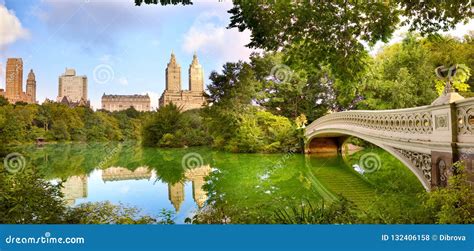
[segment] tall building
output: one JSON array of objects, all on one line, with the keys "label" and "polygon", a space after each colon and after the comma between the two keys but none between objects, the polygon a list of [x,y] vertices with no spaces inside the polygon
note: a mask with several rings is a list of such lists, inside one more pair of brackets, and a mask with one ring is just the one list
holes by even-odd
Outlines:
[{"label": "tall building", "polygon": [[181,90],[181,68],[176,59],[174,53],[172,53],[170,61],[167,66],[166,71],[166,88],[159,100],[159,105],[162,106],[171,103],[175,104],[183,110],[187,110],[201,108],[206,102],[204,95],[204,84],[203,69],[199,62],[196,54],[194,54],[192,62],[189,69],[189,90]]},{"label": "tall building", "polygon": [[4,96],[8,99],[10,103],[23,102],[32,103],[36,103],[36,83],[34,74],[31,69],[28,78],[26,92],[27,93],[23,92],[23,62],[21,58],[10,58],[7,60],[6,71],[6,85],[5,91],[0,91],[0,95]]},{"label": "tall building", "polygon": [[87,85],[87,76],[76,76],[76,72],[75,69],[70,69],[66,68],[65,73],[60,76],[59,77],[58,95],[57,100],[59,102],[63,101],[66,96],[67,101],[71,103],[83,102],[87,102],[88,98],[87,93],[88,92]]},{"label": "tall building", "polygon": [[180,91],[181,89],[181,68],[179,64],[177,62],[174,53],[172,53],[171,56],[170,61],[167,66],[166,71],[166,90],[173,91]]},{"label": "tall building", "polygon": [[200,65],[196,54],[195,55],[194,53],[192,62],[189,68],[189,90],[192,92],[201,93],[205,90],[203,90],[204,82],[204,75],[202,66]]},{"label": "tall building", "polygon": [[104,93],[102,97],[102,109],[104,109],[112,112],[117,111],[125,110],[133,106],[137,111],[150,111],[151,104],[150,98],[148,94],[144,95],[107,95]]},{"label": "tall building", "polygon": [[185,173],[185,177],[186,179],[192,181],[193,198],[199,208],[203,207],[208,198],[207,193],[203,188],[203,187],[206,183],[205,178],[211,173],[211,169],[210,165],[202,165],[202,166],[192,169],[188,169]]},{"label": "tall building", "polygon": [[7,60],[6,71],[6,97],[10,102],[14,103],[21,99],[22,88],[23,74],[23,63],[21,58],[10,58]]},{"label": "tall building", "polygon": [[184,200],[184,183],[182,182],[178,182],[173,184],[169,183],[168,186],[168,193],[169,199],[176,211],[177,212],[179,212],[181,205]]},{"label": "tall building", "polygon": [[27,95],[29,99],[29,103],[36,103],[36,84],[35,75],[32,69],[31,69],[28,75],[26,87],[26,95]]}]

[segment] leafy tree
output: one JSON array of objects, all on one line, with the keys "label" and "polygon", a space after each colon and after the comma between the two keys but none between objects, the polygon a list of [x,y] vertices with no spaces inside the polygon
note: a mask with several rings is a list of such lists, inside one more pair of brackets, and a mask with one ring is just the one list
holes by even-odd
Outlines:
[{"label": "leafy tree", "polygon": [[307,64],[317,68],[321,65],[330,65],[332,70],[336,77],[345,81],[357,79],[357,75],[364,71],[365,67],[363,58],[367,57],[367,53],[362,43],[374,44],[378,41],[387,41],[400,23],[400,15],[405,18],[404,24],[409,24],[411,29],[420,30],[423,35],[454,27],[457,23],[466,22],[473,16],[470,1],[466,0],[423,3],[416,3],[412,1],[392,2],[362,2],[358,1],[332,2],[306,1],[256,1],[234,0],[234,7],[229,11],[232,15],[229,27],[238,28],[240,32],[248,29],[252,32],[251,41],[248,46],[273,51],[291,51],[287,54],[290,58],[297,57]]},{"label": "leafy tree", "polygon": [[62,223],[65,209],[62,199],[62,195],[60,191],[60,187],[42,179],[42,178],[35,169],[27,169],[13,175],[7,172],[2,165],[0,168],[0,224],[45,224]]},{"label": "leafy tree", "polygon": [[84,203],[69,209],[66,215],[66,223],[71,224],[174,224],[171,212],[164,210],[161,213],[159,218],[154,218],[147,215],[140,215],[140,210],[134,207],[128,207],[121,204],[117,205],[111,203],[107,201],[103,202],[91,203]]},{"label": "leafy tree", "polygon": [[364,100],[358,104],[358,108],[365,109],[395,109],[413,107],[430,104],[437,96],[435,89],[435,81],[434,66],[430,63],[429,52],[424,46],[422,42],[415,35],[410,35],[404,39],[402,43],[395,44],[386,48],[375,57],[372,68],[363,82],[361,89],[363,94]]},{"label": "leafy tree", "polygon": [[182,116],[181,111],[175,104],[171,103],[167,105],[160,107],[150,120],[144,125],[143,132],[143,144],[147,146],[158,146],[160,141],[165,134],[172,133],[176,130],[179,125],[181,121]]},{"label": "leafy tree", "polygon": [[280,209],[275,212],[273,221],[278,224],[351,224],[360,223],[359,213],[355,204],[343,197],[342,198],[331,203],[324,203],[324,201],[317,205],[313,205],[310,201],[305,201],[298,207],[293,207],[289,209]]},{"label": "leafy tree", "polygon": [[474,194],[472,191],[472,187],[469,182],[465,168],[459,161],[453,165],[453,174],[449,179],[447,187],[437,189],[428,194],[424,205],[429,214],[433,215],[434,221],[439,224],[474,224]]},{"label": "leafy tree", "polygon": [[0,97],[0,107],[3,106],[10,104],[9,103],[9,102],[5,97],[1,96]]}]

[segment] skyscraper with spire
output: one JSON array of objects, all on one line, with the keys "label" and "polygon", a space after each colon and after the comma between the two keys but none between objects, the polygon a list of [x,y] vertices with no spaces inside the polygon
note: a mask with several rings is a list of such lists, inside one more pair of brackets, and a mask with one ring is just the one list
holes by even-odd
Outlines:
[{"label": "skyscraper with spire", "polygon": [[6,66],[5,91],[0,90],[0,95],[5,97],[10,103],[22,102],[31,103],[36,103],[36,83],[35,76],[32,69],[28,75],[26,88],[26,92],[23,92],[23,62],[21,58],[8,58]]},{"label": "skyscraper with spire", "polygon": [[198,60],[196,53],[194,53],[193,59],[189,67],[189,90],[182,90],[181,81],[181,68],[173,52],[171,53],[171,57],[166,69],[166,88],[159,100],[159,105],[162,106],[172,103],[180,107],[183,111],[200,108],[207,103],[204,96],[204,78],[203,69]]}]

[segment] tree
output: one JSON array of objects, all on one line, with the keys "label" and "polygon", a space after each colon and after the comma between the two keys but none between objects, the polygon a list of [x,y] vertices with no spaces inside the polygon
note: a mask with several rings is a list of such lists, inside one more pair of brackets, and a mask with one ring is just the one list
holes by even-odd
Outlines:
[{"label": "tree", "polygon": [[9,102],[5,97],[1,96],[0,97],[0,107],[3,106],[10,104],[9,103]]},{"label": "tree", "polygon": [[429,214],[433,216],[434,220],[439,224],[474,224],[474,194],[472,191],[472,187],[468,180],[468,175],[462,163],[458,162],[453,165],[452,171],[453,175],[449,179],[447,188],[440,188],[433,191],[427,195],[427,198],[423,204]]},{"label": "tree", "polygon": [[169,133],[173,133],[178,127],[181,121],[182,116],[181,111],[175,104],[171,103],[167,105],[160,107],[151,119],[144,125],[143,132],[143,144],[147,146],[158,146],[163,136]]},{"label": "tree", "polygon": [[387,47],[374,58],[373,65],[367,75],[361,87],[364,99],[358,104],[358,108],[363,109],[396,109],[413,107],[430,104],[437,96],[435,89],[435,83],[436,77],[434,73],[434,67],[430,61],[430,52],[423,45],[423,41],[416,36],[411,34],[400,43]]},{"label": "tree", "polygon": [[463,40],[455,39],[448,36],[434,36],[423,38],[416,34],[410,32],[401,42],[385,47],[369,62],[370,67],[359,88],[364,99],[356,106],[360,109],[395,109],[429,105],[443,90],[446,83],[435,76],[434,69],[439,66],[445,66],[458,65],[458,70],[453,82],[453,87],[463,95],[467,97],[472,96],[469,83],[471,69],[468,65],[472,61],[464,55],[472,55],[472,49],[469,43],[468,36]]},{"label": "tree", "polygon": [[42,178],[35,169],[25,169],[21,172],[14,174],[8,173],[3,166],[0,166],[0,224],[46,224],[63,223],[64,217],[65,206],[62,200],[62,196],[59,185],[54,185]]},{"label": "tree", "polygon": [[141,210],[134,207],[128,207],[121,204],[117,205],[111,203],[107,201],[104,202],[85,203],[69,209],[66,214],[66,223],[71,224],[173,224],[172,213],[168,211],[164,210],[161,212],[159,218],[155,218],[147,215],[141,215]]},{"label": "tree", "polygon": [[271,51],[291,51],[288,55],[289,59],[296,57],[316,68],[322,65],[330,65],[333,72],[337,78],[344,80],[354,80],[366,67],[363,59],[368,56],[362,42],[372,45],[379,41],[387,41],[399,25],[402,16],[406,19],[402,24],[408,24],[412,30],[419,30],[423,35],[433,33],[439,30],[446,30],[461,22],[467,22],[473,15],[470,0],[421,2],[405,1],[398,2],[330,1],[257,1],[234,0],[234,7],[228,12],[232,15],[229,28],[237,28],[240,32],[248,29],[252,32],[251,41],[248,46],[254,48],[260,48]]}]

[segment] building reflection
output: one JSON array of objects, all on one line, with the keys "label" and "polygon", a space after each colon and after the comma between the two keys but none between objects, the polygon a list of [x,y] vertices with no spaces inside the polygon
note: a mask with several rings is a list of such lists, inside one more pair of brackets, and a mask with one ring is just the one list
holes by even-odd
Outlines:
[{"label": "building reflection", "polygon": [[126,168],[120,167],[109,167],[111,168],[104,169],[102,172],[102,179],[104,182],[109,181],[135,180],[140,180],[145,179],[149,180],[152,176],[152,174],[150,170],[146,167],[139,167],[132,171]]},{"label": "building reflection", "polygon": [[87,185],[87,176],[85,175],[81,175],[79,176],[73,176],[69,177],[66,181],[62,183],[62,187],[63,186],[61,190],[64,195],[64,200],[66,201],[66,205],[71,206],[75,204],[76,199],[85,198],[86,198],[88,194]]},{"label": "building reflection", "polygon": [[[185,170],[184,179],[173,184],[168,183],[168,196],[169,200],[178,213],[185,198],[185,183],[189,180],[192,184],[192,195],[193,199],[199,208],[202,208],[208,197],[206,191],[202,188],[205,183],[205,178],[211,173],[211,168],[208,164],[197,168]],[[101,179],[106,182],[133,180],[150,180],[153,174],[151,170],[146,167],[139,167],[132,171],[126,168],[120,167],[111,167],[103,170]],[[70,176],[63,184],[62,191],[64,194],[67,205],[71,206],[75,204],[76,199],[82,198],[86,198],[88,194],[87,185],[88,176],[84,175],[78,176]]]},{"label": "building reflection", "polygon": [[[186,170],[185,175],[185,180],[192,182],[193,198],[195,202],[200,209],[204,204],[208,197],[206,191],[204,191],[203,186],[205,183],[205,178],[211,173],[211,168],[208,164],[203,166]],[[183,181],[173,184],[168,184],[169,199],[172,204],[177,212],[178,212],[184,199],[184,182]]]}]

